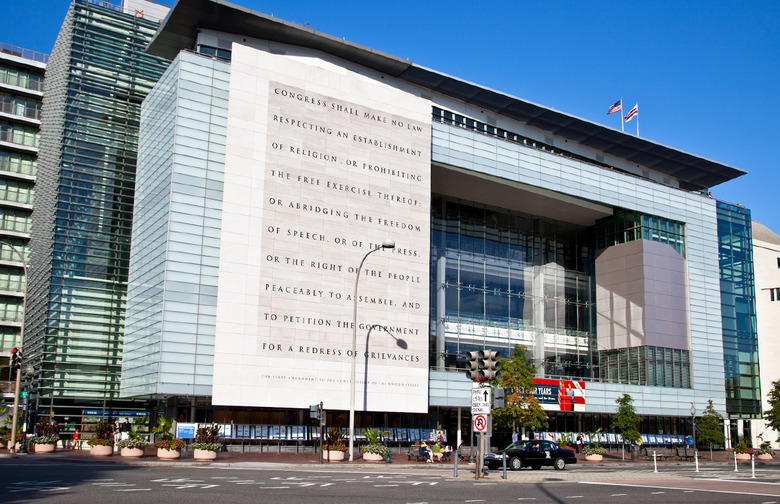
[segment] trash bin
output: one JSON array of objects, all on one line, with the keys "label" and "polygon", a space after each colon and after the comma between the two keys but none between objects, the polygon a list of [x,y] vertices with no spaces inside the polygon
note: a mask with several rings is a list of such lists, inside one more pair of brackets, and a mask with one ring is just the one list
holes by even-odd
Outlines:
[{"label": "trash bin", "polygon": [[639,445],[632,444],[630,448],[631,456],[631,461],[638,461],[639,459],[639,453],[640,449]]}]

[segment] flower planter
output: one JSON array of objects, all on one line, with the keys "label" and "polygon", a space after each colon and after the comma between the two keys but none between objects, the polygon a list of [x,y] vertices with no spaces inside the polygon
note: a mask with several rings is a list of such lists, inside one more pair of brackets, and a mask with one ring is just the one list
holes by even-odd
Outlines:
[{"label": "flower planter", "polygon": [[162,448],[158,448],[157,457],[163,459],[176,459],[180,458],[181,454],[180,450],[170,450]]},{"label": "flower planter", "polygon": [[141,448],[132,448],[124,447],[120,449],[120,455],[123,457],[142,457],[144,454],[144,450]]},{"label": "flower planter", "polygon": [[585,456],[585,460],[588,461],[595,462],[599,462],[603,460],[603,455],[599,454],[590,454]]},{"label": "flower planter", "polygon": [[345,456],[345,452],[341,451],[335,451],[327,450],[323,452],[325,456],[324,459],[328,461],[343,461]]},{"label": "flower planter", "polygon": [[736,453],[735,456],[736,460],[741,461],[746,461],[751,459],[751,455],[747,453]]},{"label": "flower planter", "polygon": [[773,456],[772,455],[768,453],[764,453],[764,454],[757,455],[757,459],[760,460],[766,461],[767,460],[772,460],[773,458]]},{"label": "flower planter", "polygon": [[37,443],[33,445],[35,453],[50,453],[55,451],[55,443]]},{"label": "flower planter", "polygon": [[111,445],[98,445],[90,447],[90,456],[109,456],[113,454],[114,447]]},{"label": "flower planter", "polygon": [[193,449],[193,455],[194,459],[199,460],[215,460],[217,457],[217,452],[212,450]]},{"label": "flower planter", "polygon": [[385,460],[385,456],[381,455],[382,454],[368,453],[363,453],[363,460],[368,461],[380,461]]}]

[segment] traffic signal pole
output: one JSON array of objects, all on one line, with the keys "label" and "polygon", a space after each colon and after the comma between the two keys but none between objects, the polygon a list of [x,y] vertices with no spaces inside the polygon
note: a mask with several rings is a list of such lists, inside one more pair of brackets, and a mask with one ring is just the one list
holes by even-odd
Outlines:
[{"label": "traffic signal pole", "polygon": [[16,432],[19,421],[19,405],[21,382],[21,365],[17,362],[14,394],[14,398],[12,418],[12,429],[11,429],[9,445],[11,453],[16,453]]}]

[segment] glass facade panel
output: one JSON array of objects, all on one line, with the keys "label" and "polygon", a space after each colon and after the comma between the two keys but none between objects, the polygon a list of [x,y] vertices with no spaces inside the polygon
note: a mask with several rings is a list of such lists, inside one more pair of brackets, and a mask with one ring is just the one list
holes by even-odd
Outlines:
[{"label": "glass facade panel", "polygon": [[[598,377],[597,357],[589,350],[595,334],[592,274],[594,257],[587,229],[563,223],[542,221],[538,218],[499,210],[442,197],[434,197],[432,223],[432,293],[442,290],[445,294],[441,302],[432,294],[432,321],[444,320],[442,353],[431,352],[433,366],[453,367],[465,351],[484,348],[488,339],[490,347],[506,354],[516,344],[522,344],[535,352],[535,363],[542,374],[547,376]],[[538,229],[535,234],[524,231]]]},{"label": "glass facade panel", "polygon": [[733,418],[758,418],[761,414],[761,402],[756,393],[760,388],[758,364],[758,346],[756,322],[755,291],[755,283],[753,267],[751,211],[743,207],[718,201],[717,206],[717,220],[720,267],[721,307],[722,314],[726,400],[727,414]]}]

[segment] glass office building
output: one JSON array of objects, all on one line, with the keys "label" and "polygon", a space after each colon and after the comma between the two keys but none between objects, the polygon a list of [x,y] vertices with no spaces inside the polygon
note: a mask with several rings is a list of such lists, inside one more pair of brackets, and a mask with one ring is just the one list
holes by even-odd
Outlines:
[{"label": "glass office building", "polygon": [[[24,299],[26,279],[25,267],[29,259],[29,243],[32,226],[32,214],[37,168],[37,156],[40,140],[41,108],[44,74],[48,55],[0,42],[0,210],[2,217],[0,224],[0,355],[5,361],[9,358],[12,348],[21,345],[21,333],[24,314]],[[0,377],[3,394],[11,394],[8,368],[4,368]]]},{"label": "glass office building", "polygon": [[31,385],[38,413],[54,412],[60,422],[70,423],[87,410],[117,407],[122,344],[137,148],[137,136],[141,102],[168,63],[144,53],[144,48],[153,35],[165,10],[153,16],[142,1],[137,6],[75,0],[67,13],[46,70],[47,86],[44,98],[37,200],[32,237],[30,301],[27,312],[25,345],[28,363],[33,366],[34,376]]}]

